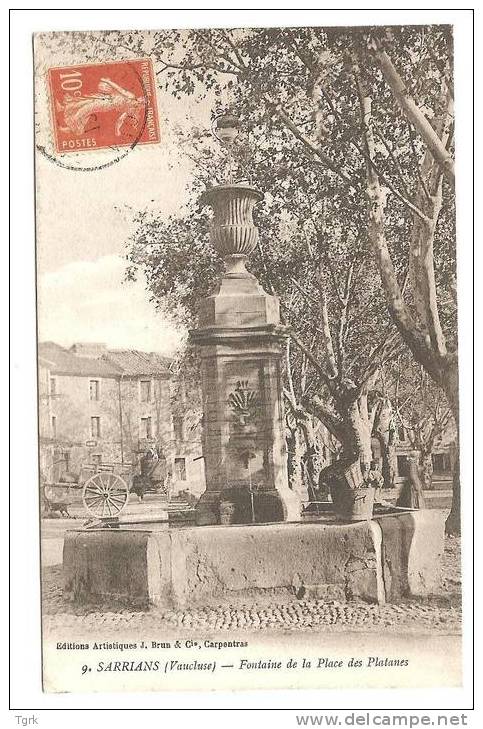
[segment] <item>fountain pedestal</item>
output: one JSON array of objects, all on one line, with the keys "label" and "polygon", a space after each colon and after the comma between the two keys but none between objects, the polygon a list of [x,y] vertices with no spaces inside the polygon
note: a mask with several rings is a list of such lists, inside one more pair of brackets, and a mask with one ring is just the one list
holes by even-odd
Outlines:
[{"label": "fountain pedestal", "polygon": [[201,360],[204,425],[203,430],[203,449],[207,487],[198,504],[197,524],[268,522],[300,519],[300,500],[288,487],[286,450],[282,409],[280,364],[282,348],[287,334],[280,322],[278,298],[266,293],[245,266],[248,255],[257,246],[258,230],[252,222],[253,205],[263,197],[259,191],[244,185],[227,185],[213,188],[205,193],[202,201],[212,206],[214,215],[211,237],[214,246],[225,259],[226,271],[216,292],[201,302],[198,329],[191,333],[192,341],[198,344]]}]

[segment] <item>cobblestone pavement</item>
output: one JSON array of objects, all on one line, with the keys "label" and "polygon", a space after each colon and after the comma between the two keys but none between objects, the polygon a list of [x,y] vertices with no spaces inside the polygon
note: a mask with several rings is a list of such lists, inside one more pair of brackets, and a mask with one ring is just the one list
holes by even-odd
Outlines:
[{"label": "cobblestone pavement", "polygon": [[442,633],[460,633],[461,627],[460,539],[447,537],[443,560],[441,590],[428,598],[409,599],[400,604],[375,605],[362,603],[310,600],[202,608],[183,610],[162,610],[156,609],[134,611],[124,605],[94,606],[75,606],[63,599],[62,591],[62,568],[58,566],[44,568],[43,576],[43,615],[44,637],[67,640],[78,636],[86,639],[102,631],[103,638],[155,633],[160,631],[181,630],[204,632],[242,630],[246,631],[275,630],[286,632],[316,630],[320,632],[355,631],[367,632]]}]

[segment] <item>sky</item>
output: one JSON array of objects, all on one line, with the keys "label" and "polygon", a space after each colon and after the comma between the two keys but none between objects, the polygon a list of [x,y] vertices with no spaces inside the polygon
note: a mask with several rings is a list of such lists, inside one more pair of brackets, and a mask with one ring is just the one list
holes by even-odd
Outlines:
[{"label": "sky", "polygon": [[123,281],[125,262],[121,256],[113,253],[88,260],[73,260],[52,271],[44,273],[41,278],[41,313],[39,327],[42,341],[54,341],[66,348],[75,342],[87,341],[104,342],[111,348],[128,348],[172,354],[182,340],[182,332],[177,330],[160,316],[150,302],[142,282],[132,283]]},{"label": "sky", "polygon": [[[134,227],[132,220],[137,210],[153,207],[163,215],[176,214],[188,198],[191,163],[179,154],[173,133],[174,126],[209,125],[211,107],[191,100],[180,102],[158,89],[157,98],[162,142],[137,147],[117,163],[102,170],[86,171],[64,169],[40,153],[36,157],[36,189],[38,306],[39,341],[51,340],[66,347],[81,340],[104,342],[110,347],[129,348],[172,354],[186,333],[177,330],[158,313],[150,301],[143,278],[133,283],[124,281],[126,242]],[[44,79],[49,65],[63,65],[50,49],[36,42],[36,116],[37,142],[48,148],[52,141],[48,93]],[[104,161],[109,151],[83,151],[74,156],[87,164]]]},{"label": "sky", "polygon": [[134,228],[133,215],[139,208],[154,207],[167,214],[175,213],[186,196],[185,188],[189,178],[188,170],[180,164],[177,174],[167,166],[169,156],[159,145],[150,145],[133,153],[113,167],[93,173],[64,170],[43,157],[38,163],[38,244],[37,248],[39,341],[52,340],[66,347],[78,341],[101,341],[111,347],[134,348],[171,354],[180,342],[182,334],[162,318],[151,302],[142,277],[135,282],[125,282],[126,259],[126,241]]}]

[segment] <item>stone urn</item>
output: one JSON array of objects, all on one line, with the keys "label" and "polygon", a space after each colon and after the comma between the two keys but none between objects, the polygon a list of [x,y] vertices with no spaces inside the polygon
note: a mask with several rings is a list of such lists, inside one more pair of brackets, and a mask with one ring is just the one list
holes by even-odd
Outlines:
[{"label": "stone urn", "polygon": [[259,234],[253,220],[253,209],[255,204],[263,199],[263,194],[255,188],[240,184],[231,185],[220,185],[209,189],[201,197],[200,202],[211,206],[214,213],[210,234],[213,247],[224,258],[226,265],[226,276],[239,277],[252,276],[246,271],[245,264],[248,257],[257,246]]}]

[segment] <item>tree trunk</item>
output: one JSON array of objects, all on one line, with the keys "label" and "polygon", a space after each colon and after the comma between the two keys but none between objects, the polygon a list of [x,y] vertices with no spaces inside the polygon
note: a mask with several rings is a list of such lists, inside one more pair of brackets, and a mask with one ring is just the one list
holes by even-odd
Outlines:
[{"label": "tree trunk", "polygon": [[422,482],[424,490],[431,489],[432,483],[433,465],[432,456],[432,452],[430,451],[421,450],[419,458],[419,468]]},{"label": "tree trunk", "polygon": [[394,443],[393,409],[390,399],[386,397],[378,403],[373,425],[373,436],[378,439],[381,455],[381,472],[384,479],[384,488],[393,488],[396,471],[396,455]]},{"label": "tree trunk", "polygon": [[[423,299],[414,298],[416,305],[424,303],[425,307],[424,319],[429,331],[420,330],[406,303],[398,281],[386,238],[384,209],[385,205],[379,179],[371,164],[367,164],[368,236],[374,252],[390,314],[401,335],[416,359],[438,385],[443,387],[458,426],[458,373],[456,353],[448,353],[438,314],[432,245],[440,208],[441,184],[439,170],[433,167],[427,177],[426,184],[432,195],[427,202],[423,224],[416,218],[411,242],[413,265],[415,252],[421,255],[418,283],[422,288],[417,292]],[[371,101],[359,83],[359,92],[366,147],[370,160],[374,158],[374,138],[372,130]],[[452,510],[446,526],[454,533],[459,527],[460,485],[458,476],[454,481]],[[449,134],[447,127],[449,113],[444,119],[444,135]]]},{"label": "tree trunk", "polygon": [[304,407],[309,412],[325,426],[329,431],[342,445],[342,451],[336,461],[331,464],[331,470],[337,471],[337,465],[340,461],[351,462],[360,461],[362,467],[367,466],[368,470],[372,459],[371,441],[373,425],[368,409],[367,398],[367,387],[358,399],[354,399],[356,391],[347,389],[345,393],[337,398],[333,394],[335,410],[329,410],[320,398],[314,397],[304,400]]},{"label": "tree trunk", "polygon": [[441,377],[440,385],[444,391],[446,396],[458,430],[459,426],[459,388],[458,365],[456,354],[450,354],[444,359],[446,360],[443,365],[443,369]]},{"label": "tree trunk", "polygon": [[453,472],[453,494],[451,511],[446,521],[445,528],[446,534],[454,536],[461,534],[461,516],[460,493],[460,478],[459,453],[457,453],[456,460]]},{"label": "tree trunk", "polygon": [[365,418],[364,407],[360,407],[360,402],[355,402],[348,407],[344,420],[344,432],[345,436],[343,446],[344,456],[355,460],[358,458],[362,464],[370,468],[370,463],[372,459],[371,438],[371,427],[367,417]]},{"label": "tree trunk", "polygon": [[425,508],[425,502],[416,456],[414,455],[408,457],[409,465],[409,470],[408,477],[405,484],[404,484],[399,497],[396,503],[397,507],[413,508],[420,509]]},{"label": "tree trunk", "polygon": [[309,418],[301,427],[303,433],[305,444],[305,453],[303,459],[304,492],[308,494],[308,498],[316,500],[316,497],[319,484],[319,476],[322,466],[320,453],[312,422]]},{"label": "tree trunk", "polygon": [[395,446],[384,438],[379,437],[379,440],[381,448],[382,464],[381,472],[384,479],[384,488],[393,488],[396,472],[396,451]]},{"label": "tree trunk", "polygon": [[456,357],[454,357],[444,371],[442,386],[448,400],[455,421],[457,434],[456,445],[456,457],[453,472],[453,490],[451,511],[446,521],[445,530],[448,535],[461,535],[461,495],[459,449],[459,390],[458,365]]},{"label": "tree trunk", "polygon": [[303,449],[302,436],[298,428],[294,430],[290,430],[287,439],[288,463],[287,462],[288,470],[289,487],[302,497],[304,491],[303,480],[302,463]]}]

